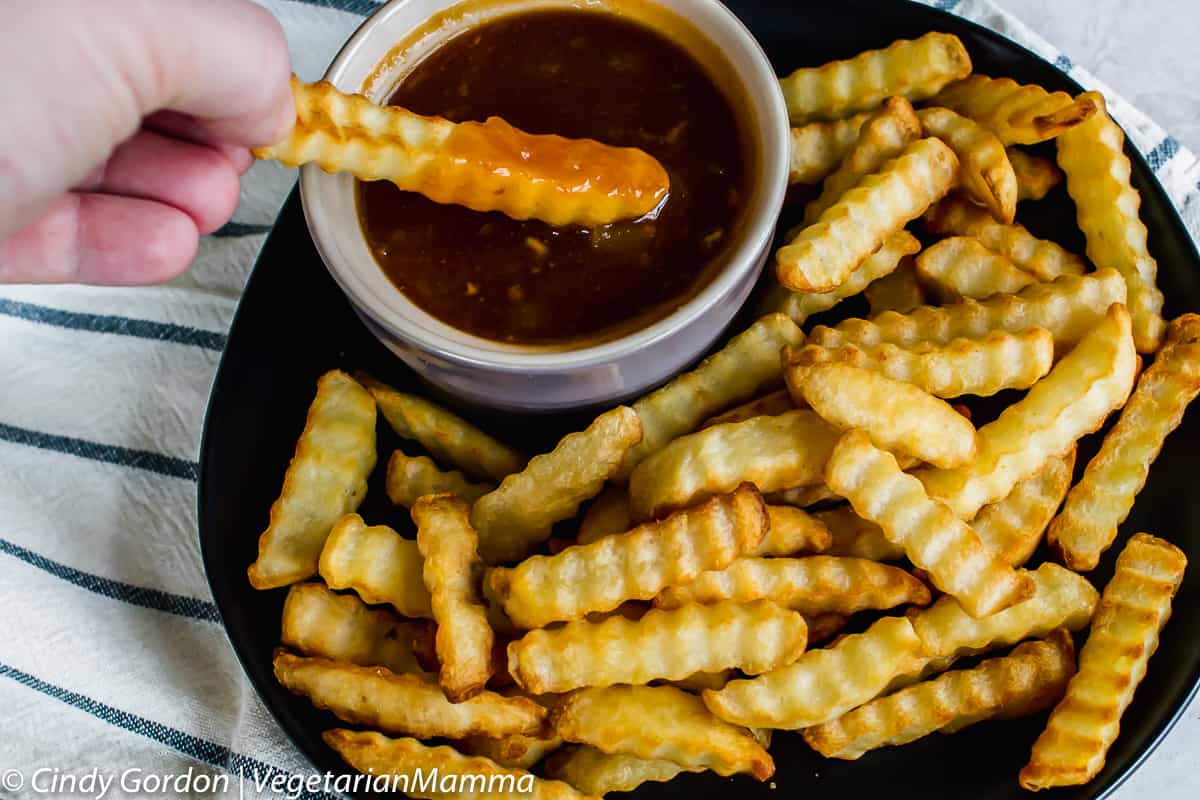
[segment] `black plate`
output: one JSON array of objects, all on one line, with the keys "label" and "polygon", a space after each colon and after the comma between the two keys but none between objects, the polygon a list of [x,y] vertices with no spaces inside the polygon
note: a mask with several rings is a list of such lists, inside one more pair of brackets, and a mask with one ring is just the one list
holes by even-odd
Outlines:
[{"label": "black plate", "polygon": [[[245,578],[320,374],[329,368],[368,369],[397,386],[424,391],[412,374],[367,333],[328,274],[310,241],[297,195],[293,192],[262,252],[235,317],[210,400],[200,461],[199,532],[208,578],[231,639],[251,681],[286,732],[321,771],[345,772],[346,768],[319,738],[337,720],[282,689],[272,678],[271,652],[277,641],[284,590],[255,592]],[[1030,720],[981,724],[953,736],[931,736],[913,745],[872,753],[857,762],[824,761],[793,734],[779,734],[772,749],[778,768],[772,788],[745,778],[723,779],[710,775],[688,775],[666,784],[648,784],[638,792],[644,798],[720,797],[732,790],[762,797],[862,797],[869,793],[890,798],[1001,798],[1019,795],[1016,779],[1045,715]],[[1048,63],[1000,36],[949,14],[904,1],[743,0],[729,3],[757,35],[781,74],[937,29],[957,34],[966,44],[978,71],[1075,93],[1082,89]],[[1192,613],[1200,599],[1200,573],[1194,567],[1187,576],[1146,678],[1126,715],[1105,769],[1088,786],[1051,793],[1054,797],[1091,798],[1111,792],[1147,756],[1186,707],[1200,676],[1200,617]],[[1193,413],[1168,442],[1122,535],[1145,529],[1177,542],[1193,559],[1200,557],[1200,499],[1191,455],[1200,447],[1200,420]],[[1200,257],[1172,205],[1140,155],[1127,146],[1151,243],[1170,315],[1200,308]],[[535,453],[585,421],[574,415],[521,419],[469,413],[475,420]],[[1071,203],[1060,187],[1042,203],[1021,205],[1021,222],[1081,254],[1084,243],[1074,224]],[[412,530],[405,514],[388,505],[377,473],[361,513],[369,520]],[[1101,587],[1111,574],[1115,547],[1090,578]],[[380,425],[380,464],[384,463],[397,441]],[[1081,468],[1096,446],[1081,452]]]}]

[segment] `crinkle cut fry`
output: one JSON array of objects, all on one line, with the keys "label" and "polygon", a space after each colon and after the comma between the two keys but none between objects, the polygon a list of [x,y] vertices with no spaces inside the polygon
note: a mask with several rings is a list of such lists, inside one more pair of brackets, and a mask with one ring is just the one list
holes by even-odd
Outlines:
[{"label": "crinkle cut fry", "polygon": [[953,81],[966,77],[972,70],[970,58],[961,41],[951,34],[932,32],[913,40],[898,40],[883,49],[865,51],[849,59],[833,61],[819,67],[801,68],[780,81],[792,123],[801,125],[814,120],[842,118],[855,112],[873,109],[891,95],[901,95],[913,102],[929,98]]},{"label": "crinkle cut fry", "polygon": [[624,754],[609,754],[588,745],[577,745],[564,750],[554,756],[547,762],[546,774],[551,777],[566,782],[580,791],[600,798],[611,792],[630,792],[647,782],[668,782],[684,772],[701,772],[704,768],[687,769],[675,762],[663,759],[644,759]]},{"label": "crinkle cut fry", "polygon": [[915,566],[928,571],[934,584],[957,599],[974,618],[988,616],[1034,595],[1035,584],[1028,574],[1014,570],[983,544],[976,533],[948,508],[926,494],[919,480],[901,471],[892,455],[873,446],[863,431],[851,431],[843,436],[830,459],[826,479],[830,487],[847,498],[858,514],[879,524],[888,539],[902,546]]},{"label": "crinkle cut fry", "polygon": [[386,490],[389,498],[393,504],[411,508],[421,496],[431,494],[450,493],[470,503],[494,489],[493,485],[472,483],[459,471],[441,471],[429,457],[411,457],[396,449],[388,461],[386,479]]},{"label": "crinkle cut fry", "polygon": [[797,408],[786,389],[780,389],[761,396],[708,419],[698,429],[702,429],[718,425],[744,421],[757,416],[775,416]]},{"label": "crinkle cut fry", "polygon": [[1004,561],[1014,566],[1022,566],[1032,555],[1070,487],[1077,449],[1072,447],[1067,455],[1049,459],[1038,474],[1018,483],[1004,499],[984,507],[970,523],[984,543]]},{"label": "crinkle cut fry", "polygon": [[[351,766],[363,773],[407,781],[407,796],[429,800],[497,800],[513,796],[527,784],[532,784],[532,792],[519,794],[528,800],[596,800],[563,782],[538,778],[521,769],[505,768],[486,758],[464,756],[448,746],[430,747],[413,738],[390,739],[377,732],[334,729],[323,732],[322,739]],[[427,774],[453,775],[495,780],[500,790],[488,793],[484,790],[449,793],[421,788],[412,777],[419,772]],[[502,780],[511,776],[511,783]]]},{"label": "crinkle cut fry", "polygon": [[1062,181],[1064,175],[1052,161],[1028,153],[1017,147],[1007,147],[1006,151],[1017,179],[1019,200],[1041,200],[1056,186]]},{"label": "crinkle cut fry", "polygon": [[1106,436],[1100,450],[1088,465],[1080,482],[1071,489],[1061,513],[1051,524],[1047,540],[1058,550],[1069,567],[1083,571],[1095,569],[1101,554],[1113,543],[1119,526],[1127,517],[1167,436],[1179,425],[1187,407],[1200,392],[1200,315],[1187,314],[1169,323],[1165,344],[1150,367],[1143,371],[1116,424]]},{"label": "crinkle cut fry", "polygon": [[989,249],[976,239],[969,237],[949,237],[925,249],[915,261],[917,275],[923,286],[945,302],[954,302],[965,297],[981,300],[997,294],[1011,294],[1038,282],[1036,276],[1019,268],[1010,259]]},{"label": "crinkle cut fry", "polygon": [[485,582],[516,625],[529,629],[542,627],[554,621],[580,619],[589,613],[610,611],[628,600],[650,600],[666,586],[688,582],[707,570],[722,569],[739,556],[758,548],[770,522],[760,494],[751,485],[743,485],[733,492],[676,513],[660,521],[647,523],[623,534],[606,536],[588,545],[571,547],[553,556],[533,556],[514,567],[490,569]]},{"label": "crinkle cut fry", "polygon": [[477,211],[499,211],[516,219],[538,218],[554,225],[597,225],[640,216],[653,210],[667,193],[670,180],[662,166],[645,152],[632,148],[615,148],[592,140],[528,134],[493,116],[485,122],[454,123],[443,118],[419,115],[398,107],[377,105],[362,95],[342,93],[326,80],[308,85],[293,77],[292,86],[297,115],[294,126],[281,142],[254,150],[255,157],[280,161],[291,167],[313,162],[327,172],[349,172],[363,180],[389,180],[403,190],[419,192],[435,202],[462,205]]},{"label": "crinkle cut fry", "polygon": [[1087,640],[1079,655],[1079,669],[1068,685],[1066,695],[1051,713],[1046,728],[1033,746],[1030,762],[1020,771],[1020,786],[1030,790],[1087,783],[1104,767],[1107,752],[1119,734],[1120,719],[1146,673],[1147,665],[1158,646],[1159,634],[1171,614],[1172,600],[1181,583],[1188,559],[1176,546],[1148,534],[1140,533],[1132,536],[1117,560],[1114,575],[1103,591]]},{"label": "crinkle cut fry", "polygon": [[959,166],[957,156],[937,138],[924,138],[911,143],[895,158],[887,162],[876,172],[865,177],[823,213],[815,223],[803,229],[776,253],[776,277],[782,285],[794,291],[832,291],[848,280],[856,269],[889,238],[943,197],[956,183]]},{"label": "crinkle cut fry", "polygon": [[943,106],[972,119],[993,131],[1005,145],[1018,144],[1035,144],[1058,136],[1091,118],[1098,111],[1095,102],[1086,94],[1074,99],[1065,92],[1049,92],[1035,84],[1022,85],[1008,78],[993,78],[976,74],[945,87],[932,101],[932,105]]},{"label": "crinkle cut fry", "polygon": [[315,575],[321,550],[335,522],[345,514],[357,508],[367,492],[367,479],[376,462],[375,435],[375,403],[367,392],[345,373],[334,370],[324,374],[320,379],[293,457],[286,471],[280,496],[271,506],[268,528],[259,536],[257,560],[248,568],[249,582],[257,589],[278,588]]},{"label": "crinkle cut fry", "polygon": [[423,583],[423,561],[416,542],[405,538],[387,526],[367,526],[358,514],[348,514],[335,524],[320,556],[319,574],[332,589],[352,589],[368,604],[390,604],[403,616],[433,619],[430,597]]},{"label": "crinkle cut fry", "polygon": [[587,508],[580,523],[576,544],[586,545],[606,536],[627,531],[632,527],[628,493],[624,487],[610,485],[603,489]]},{"label": "crinkle cut fry", "polygon": [[767,505],[767,511],[769,524],[766,534],[758,546],[746,555],[759,556],[794,556],[800,554],[818,553],[828,549],[832,543],[832,536],[828,528],[813,516],[802,509],[784,505]]},{"label": "crinkle cut fry", "polygon": [[808,745],[825,757],[853,760],[874,749],[909,743],[936,731],[956,731],[980,721],[1003,716],[1007,718],[1029,715],[1048,707],[1060,698],[1074,669],[1074,647],[1069,632],[1058,628],[1048,641],[1028,642],[1019,646],[1009,655],[984,661],[974,668],[948,672],[934,679],[916,684],[865,704],[834,720],[803,730],[803,737]]},{"label": "crinkle cut fry", "polygon": [[824,122],[815,122],[791,129],[791,153],[789,169],[789,184],[814,184],[819,182],[835,169],[857,141],[859,130],[873,112],[867,111],[845,118]]},{"label": "crinkle cut fry", "polygon": [[827,510],[815,512],[814,517],[830,530],[832,540],[831,545],[826,552],[827,555],[861,558],[873,561],[897,561],[905,558],[904,548],[888,540],[878,525],[859,516],[849,504]]},{"label": "crinkle cut fry", "polygon": [[922,109],[918,114],[921,125],[926,134],[939,137],[955,151],[960,163],[960,182],[965,193],[987,208],[996,219],[1005,223],[1011,223],[1015,216],[1019,192],[1017,176],[1004,146],[996,136],[985,127],[948,109],[935,107]]},{"label": "crinkle cut fry", "polygon": [[1075,204],[1077,222],[1087,241],[1087,255],[1098,269],[1113,267],[1123,274],[1128,284],[1127,304],[1133,319],[1134,335],[1139,352],[1151,353],[1159,348],[1165,328],[1162,313],[1164,298],[1156,284],[1157,264],[1147,247],[1147,229],[1139,217],[1140,195],[1131,183],[1131,164],[1124,152],[1125,134],[1107,113],[1102,94],[1091,92],[1085,94],[1098,108],[1096,116],[1058,139],[1058,162],[1066,176],[1067,190]]}]

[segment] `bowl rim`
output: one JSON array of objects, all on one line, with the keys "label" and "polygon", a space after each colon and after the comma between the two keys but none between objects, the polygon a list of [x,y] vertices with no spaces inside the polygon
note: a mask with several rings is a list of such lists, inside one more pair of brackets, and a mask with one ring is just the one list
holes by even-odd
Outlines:
[{"label": "bowl rim", "polygon": [[[667,340],[696,322],[736,289],[748,273],[758,270],[758,257],[771,246],[775,233],[775,221],[784,203],[788,187],[790,132],[786,103],[774,69],[763,48],[743,21],[719,0],[691,0],[705,5],[743,46],[750,59],[747,64],[730,64],[751,97],[760,89],[766,104],[753,106],[764,118],[755,121],[759,137],[766,145],[754,180],[756,204],[744,212],[747,220],[731,250],[726,264],[685,302],[665,316],[618,337],[577,348],[516,346],[469,335],[423,310],[397,289],[389,301],[401,304],[408,316],[398,317],[377,294],[368,290],[356,264],[346,263],[332,242],[331,220],[322,200],[336,190],[330,176],[311,163],[301,167],[299,186],[305,218],[316,249],[329,272],[356,310],[380,328],[420,353],[468,368],[527,374],[566,373],[619,361],[621,357]],[[345,83],[349,61],[369,42],[386,18],[414,0],[390,0],[368,16],[338,52],[322,78],[338,85]],[[692,22],[691,16],[666,7],[711,42],[712,38]],[[640,0],[658,6],[661,0]],[[371,269],[380,269],[371,255]],[[449,6],[471,0],[453,0]]]}]

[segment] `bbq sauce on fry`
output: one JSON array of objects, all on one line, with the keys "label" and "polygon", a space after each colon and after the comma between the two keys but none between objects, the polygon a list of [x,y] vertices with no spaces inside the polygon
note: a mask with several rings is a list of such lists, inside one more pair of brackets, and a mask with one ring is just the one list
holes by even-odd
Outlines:
[{"label": "bbq sauce on fry", "polygon": [[592,139],[611,145],[640,148],[659,160],[670,175],[670,192],[654,215],[597,227],[564,227],[439,204],[385,182],[359,182],[358,209],[364,235],[378,263],[396,287],[421,308],[451,326],[486,339],[526,345],[580,346],[617,337],[671,313],[706,285],[724,264],[746,192],[745,144],[730,103],[701,66],[684,49],[654,30],[602,11],[533,11],[501,18],[457,36],[417,65],[396,88],[389,102],[422,114],[442,116],[457,122],[499,117],[522,131]]}]

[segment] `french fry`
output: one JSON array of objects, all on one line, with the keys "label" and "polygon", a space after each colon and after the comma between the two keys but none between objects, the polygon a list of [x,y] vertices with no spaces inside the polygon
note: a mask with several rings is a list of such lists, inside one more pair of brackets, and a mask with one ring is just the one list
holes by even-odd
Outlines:
[{"label": "french fry", "polygon": [[532,547],[548,538],[554,523],[574,516],[583,501],[596,495],[607,480],[615,474],[624,458],[641,439],[643,429],[636,412],[624,405],[598,416],[585,431],[570,434],[563,438],[552,452],[533,457],[522,471],[506,477],[497,489],[476,501],[471,512],[471,523],[480,536],[480,553],[486,563],[492,564],[523,558]]},{"label": "french fry", "polygon": [[305,654],[365,666],[383,666],[395,673],[422,672],[414,651],[413,640],[422,624],[403,620],[385,609],[371,609],[355,596],[335,594],[320,582],[295,583],[290,587],[283,607],[281,640],[283,644]]},{"label": "french fry", "polygon": [[990,213],[962,198],[951,196],[932,207],[923,218],[925,226],[934,235],[951,235],[970,236],[978,240],[989,249],[1006,257],[1020,268],[1035,275],[1040,281],[1052,281],[1062,275],[1082,275],[1085,271],[1084,260],[1053,242],[1037,238],[1019,224],[1004,224],[995,220]]},{"label": "french fry", "polygon": [[913,40],[897,40],[886,48],[862,52],[853,58],[830,62],[819,67],[799,69],[780,81],[792,123],[798,126],[814,120],[841,118],[857,112],[873,109],[891,95],[901,95],[915,102],[936,95],[945,85],[971,74],[971,60],[961,41],[951,34],[932,32]]},{"label": "french fry", "polygon": [[[563,741],[553,730],[534,736],[518,734],[513,734],[497,738],[482,736],[472,736],[460,742],[466,754],[487,758],[503,767],[523,769],[529,769],[563,745]],[[528,698],[546,708],[552,708],[559,698],[555,695],[543,695]]]},{"label": "french fry", "polygon": [[963,519],[973,518],[984,505],[1001,500],[1018,482],[1037,473],[1050,457],[1067,452],[1079,438],[1098,429],[1111,412],[1123,405],[1133,385],[1137,364],[1128,313],[1122,305],[1114,305],[1090,333],[1020,400],[1006,408],[997,419],[978,430],[978,458],[965,468],[920,470],[917,474],[930,496],[944,503]]},{"label": "french fry", "polygon": [[[829,613],[806,618],[809,626],[809,647],[830,640],[842,630],[850,619],[848,615]],[[724,687],[713,687],[718,689]]]},{"label": "french fry", "polygon": [[984,507],[970,523],[986,546],[994,552],[1005,562],[1014,566],[1021,566],[1031,557],[1066,494],[1071,482],[1075,460],[1076,449],[1072,447],[1066,456],[1050,458],[1036,475],[1019,482],[1004,499]]},{"label": "french fry", "polygon": [[779,351],[783,346],[798,344],[805,337],[800,328],[783,314],[770,314],[761,318],[690,372],[678,376],[659,389],[635,402],[633,406],[643,426],[643,439],[627,455],[617,478],[623,484],[642,460],[660,450],[677,437],[693,432],[706,419],[730,406],[752,398],[764,386],[780,379]]},{"label": "french fry", "polygon": [[437,625],[436,650],[440,666],[439,681],[451,702],[461,702],[481,692],[491,676],[491,654],[494,638],[477,585],[484,568],[477,552],[478,538],[469,523],[469,506],[463,500],[447,494],[423,496],[412,508],[412,517],[417,526],[417,545],[423,559],[423,581],[431,597],[431,608]]},{"label": "french fry", "polygon": [[958,161],[952,150],[938,139],[926,138],[913,142],[897,157],[887,162],[876,172],[865,177],[820,216],[817,222],[805,228],[776,253],[776,275],[781,285],[794,291],[830,292],[847,281],[859,266],[907,223],[921,215],[952,188],[957,179]]},{"label": "french fry", "polygon": [[670,681],[669,683],[678,688],[697,694],[706,689],[721,689],[737,672],[731,668],[712,672],[700,672],[679,680]]},{"label": "french fry", "polygon": [[789,184],[816,184],[836,169],[858,139],[859,130],[873,112],[866,111],[846,118],[823,122],[815,122],[791,128],[791,153],[789,171]]},{"label": "french fry", "polygon": [[423,738],[439,737],[458,738],[474,735],[497,737],[512,734],[532,735],[542,730],[547,711],[541,706],[525,697],[507,697],[491,692],[482,692],[463,702],[451,703],[436,683],[418,675],[393,673],[381,667],[366,667],[318,658],[300,658],[280,649],[276,651],[273,663],[276,680],[291,692],[306,696],[316,707],[328,710],[346,722],[368,726],[385,732],[409,734]]},{"label": "french fry", "polygon": [[349,172],[362,180],[389,180],[403,190],[419,192],[435,202],[462,205],[477,211],[499,211],[518,220],[537,218],[554,225],[580,224],[590,226],[639,217],[653,210],[667,193],[669,181],[666,171],[655,159],[639,149],[609,147],[593,140],[524,133],[496,116],[484,122],[455,123],[440,117],[422,116],[396,106],[380,106],[360,95],[342,93],[326,80],[309,85],[293,77],[292,86],[297,116],[293,127],[280,142],[253,150],[257,158],[278,160],[291,167],[313,162],[327,172]]},{"label": "french fry", "polygon": [[563,781],[586,794],[600,798],[611,792],[630,792],[647,782],[667,782],[687,771],[705,771],[701,766],[690,770],[672,761],[664,759],[644,759],[624,754],[609,754],[589,745],[578,745],[565,750],[551,759],[547,765],[547,775],[557,780]]},{"label": "french fry", "polygon": [[886,342],[868,347],[846,344],[836,348],[810,345],[786,352],[784,373],[789,383],[795,384],[810,365],[826,363],[844,364],[874,371],[896,380],[904,381],[938,397],[951,398],[965,395],[990,396],[1004,389],[1027,389],[1050,371],[1054,356],[1054,337],[1047,329],[1029,328],[1020,333],[996,332],[979,339],[955,339],[945,344],[918,344],[909,349]]},{"label": "french fry", "polygon": [[797,408],[786,388],[761,396],[708,419],[698,429],[702,429],[718,425],[744,421],[757,416],[775,416]]},{"label": "french fry", "polygon": [[1059,628],[1047,641],[1028,642],[1019,646],[1008,656],[986,660],[973,668],[948,672],[935,679],[913,685],[887,696],[873,700],[833,720],[804,730],[803,737],[808,745],[825,757],[853,760],[874,749],[909,743],[937,731],[958,730],[980,721],[1001,717],[1011,718],[1014,707],[1024,716],[1045,709],[1060,698],[1074,669],[1074,648],[1069,633]]},{"label": "french fry", "polygon": [[371,393],[388,424],[400,437],[416,441],[435,458],[460,470],[477,479],[498,481],[522,469],[527,459],[517,451],[503,444],[457,415],[419,396],[398,391],[360,372],[357,377]]},{"label": "french fry", "polygon": [[767,510],[769,522],[767,532],[759,545],[747,554],[753,556],[792,556],[803,553],[807,554],[821,552],[829,548],[832,543],[832,537],[829,529],[814,517],[801,509],[788,506],[768,505]]},{"label": "french fry", "polygon": [[420,497],[430,494],[450,493],[470,503],[494,489],[493,485],[472,483],[459,471],[441,471],[429,457],[411,457],[396,449],[388,461],[386,479],[386,490],[391,503],[408,508],[412,507]]},{"label": "french fry", "polygon": [[589,544],[605,536],[628,531],[633,525],[630,512],[628,492],[624,487],[608,486],[590,504],[581,521],[577,541],[581,545]]},{"label": "french fry", "polygon": [[316,573],[318,559],[330,530],[340,517],[358,507],[367,492],[367,478],[375,464],[375,403],[364,389],[345,373],[335,370],[321,376],[294,454],[286,471],[281,494],[271,507],[269,525],[259,538],[257,559],[248,569],[248,578],[253,587],[260,590],[281,587],[310,577]]},{"label": "french fry", "polygon": [[660,759],[672,761],[690,770],[708,769],[723,776],[744,772],[764,781],[774,773],[774,763],[770,756],[748,731],[717,718],[708,711],[700,698],[674,687],[621,686],[616,687],[579,689],[569,694],[550,712],[551,725],[565,740],[591,745],[607,753],[632,755],[644,759]]},{"label": "french fry", "polygon": [[817,325],[810,334],[808,343],[833,348],[849,343],[867,348],[887,341],[902,347],[944,344],[958,338],[981,338],[997,331],[1017,333],[1032,327],[1046,328],[1054,335],[1056,347],[1063,352],[1073,347],[1100,322],[1111,304],[1124,302],[1125,282],[1115,270],[1103,270],[1085,276],[1065,275],[1049,283],[1034,284],[1013,295],[998,295],[984,301],[966,300],[950,306],[922,306],[905,315],[886,312],[870,320],[848,319],[833,328]]},{"label": "french fry", "polygon": [[836,430],[811,410],[796,410],[781,415],[757,417],[738,423],[715,426],[677,439],[640,464],[631,477],[629,487],[634,519],[653,519],[672,509],[686,507],[704,497],[731,491],[744,482],[751,482],[765,492],[818,483],[838,434]]},{"label": "french fry", "polygon": [[1172,599],[1180,585],[1188,560],[1175,545],[1141,532],[1131,538],[1117,560],[1114,575],[1102,593],[1088,637],[1079,655],[1079,669],[1068,685],[1065,696],[1052,712],[1046,727],[1034,745],[1029,763],[1020,771],[1020,786],[1033,791],[1056,786],[1080,785],[1089,781],[1104,767],[1107,752],[1119,734],[1121,718],[1144,677],[1149,660],[1157,649],[1159,634],[1171,614]]},{"label": "french fry", "polygon": [[1086,94],[1074,99],[1065,92],[1049,92],[1035,84],[1022,85],[1008,78],[993,78],[976,74],[949,85],[933,98],[932,105],[946,107],[974,120],[992,131],[1005,145],[1020,144],[1029,145],[1057,137],[1091,118],[1098,111],[1094,100]]},{"label": "french fry", "polygon": [[977,534],[949,509],[926,494],[919,480],[902,472],[891,454],[874,447],[863,431],[851,431],[842,437],[830,458],[826,481],[834,490],[847,497],[858,515],[877,523],[889,540],[902,546],[914,565],[928,572],[933,583],[941,590],[955,597],[973,617],[988,616],[1032,596],[1035,589],[1032,579],[1003,562],[981,542]]},{"label": "french fry", "polygon": [[654,600],[657,608],[678,608],[697,603],[706,604],[726,602],[745,603],[766,600],[812,617],[829,613],[849,615],[864,610],[884,610],[907,604],[928,605],[931,598],[928,587],[902,569],[863,559],[819,555],[800,558],[740,558],[724,570],[707,572],[686,585],[669,587]]},{"label": "french fry", "polygon": [[1080,572],[1096,568],[1101,554],[1114,542],[1119,526],[1127,517],[1167,436],[1179,425],[1187,407],[1200,392],[1200,315],[1187,314],[1169,323],[1165,344],[1150,367],[1142,373],[1116,424],[1107,435],[1098,453],[1088,465],[1080,482],[1071,489],[1062,512],[1050,525],[1048,540],[1061,554],[1066,565]]},{"label": "french fry", "polygon": [[1017,176],[1003,144],[989,129],[946,108],[934,107],[922,109],[918,114],[921,125],[927,135],[938,137],[948,144],[958,157],[960,168],[960,182],[965,193],[974,200],[989,210],[993,217],[1004,223],[1013,223],[1019,191]]},{"label": "french fry", "polygon": [[1028,153],[1016,147],[1007,147],[1007,154],[1017,179],[1019,200],[1041,200],[1056,186],[1062,181],[1063,174],[1052,161]]},{"label": "french fry", "polygon": [[423,582],[423,561],[416,542],[404,538],[387,526],[367,526],[358,514],[348,514],[336,523],[320,556],[319,574],[331,588],[338,590],[351,589],[370,605],[389,604],[403,616],[432,619],[433,615],[429,593]]},{"label": "french fry", "polygon": [[1127,302],[1133,321],[1134,337],[1139,352],[1151,353],[1159,348],[1165,328],[1162,312],[1164,297],[1156,285],[1157,263],[1147,249],[1147,231],[1139,216],[1141,197],[1131,183],[1131,165],[1123,150],[1125,138],[1122,130],[1107,113],[1103,96],[1094,91],[1083,95],[1099,109],[1094,117],[1061,137],[1058,142],[1058,162],[1066,176],[1067,190],[1075,204],[1077,222],[1087,241],[1087,255],[1097,268],[1116,268],[1128,283]]},{"label": "french fry", "polygon": [[921,663],[921,643],[908,620],[902,617],[886,617],[877,621],[864,633],[845,636],[830,648],[808,651],[793,663],[752,679],[732,681],[720,691],[703,692],[704,703],[716,716],[733,724],[796,730],[809,727],[835,718],[873,698],[896,676],[911,671]]},{"label": "french fry", "polygon": [[[408,796],[428,800],[501,800],[519,795],[528,800],[589,800],[589,796],[580,793],[566,783],[538,778],[524,770],[503,767],[484,757],[463,755],[448,746],[430,747],[412,738],[391,739],[373,731],[355,731],[334,728],[321,734],[325,743],[351,766],[372,779],[368,786],[375,788],[397,788]],[[442,791],[440,784],[431,781],[421,782],[419,775],[439,776],[459,776],[458,791]]]},{"label": "french fry", "polygon": [[977,240],[969,237],[950,237],[924,250],[914,261],[918,278],[927,289],[944,302],[956,302],[964,297],[980,300],[998,294],[1012,294],[1038,281],[1034,275],[1019,268],[1009,259],[988,249]]},{"label": "french fry", "polygon": [[826,486],[821,483],[808,486],[796,487],[772,493],[767,496],[768,502],[780,506],[788,506],[803,509],[822,503],[842,499]]},{"label": "french fry", "polygon": [[886,162],[899,156],[910,143],[922,136],[922,125],[910,102],[901,96],[893,96],[884,101],[883,105],[861,126],[858,138],[836,169],[825,178],[821,193],[804,208],[803,225],[811,225],[845,193],[856,186],[865,177],[879,171]]},{"label": "french fry", "polygon": [[763,312],[781,312],[788,315],[797,325],[803,324],[809,317],[832,308],[842,301],[859,293],[885,277],[904,263],[905,257],[920,251],[920,242],[907,231],[901,230],[886,239],[879,249],[866,258],[844,283],[829,292],[793,292],[776,283],[767,291],[762,308]]},{"label": "french fry", "polygon": [[508,646],[509,670],[519,685],[531,693],[563,692],[587,686],[604,687],[619,684],[639,685],[658,680],[681,680],[697,673],[736,668],[755,675],[794,661],[805,649],[808,629],[803,616],[766,600],[743,604],[731,602],[651,610],[636,622],[617,616],[598,623],[575,621],[553,629],[536,629]]},{"label": "french fry", "polygon": [[829,555],[859,558],[875,561],[897,561],[905,558],[904,548],[888,540],[879,526],[859,516],[850,505],[845,505],[825,511],[815,512],[814,517],[828,528],[831,534],[832,542],[825,554]]},{"label": "french fry", "polygon": [[[866,433],[878,447],[905,453],[932,464],[947,467],[961,466],[974,459],[976,447],[974,426],[947,403],[906,382],[892,379],[880,373],[840,363],[822,363],[789,372],[793,382],[789,387],[827,421],[843,430],[858,429]],[[844,494],[828,477],[826,483],[837,493]]]},{"label": "french fry", "polygon": [[588,545],[571,547],[554,556],[534,556],[511,568],[494,568],[487,573],[486,584],[516,625],[529,629],[541,627],[555,621],[580,619],[589,613],[610,611],[628,600],[650,600],[668,585],[684,583],[709,570],[722,569],[738,557],[759,547],[769,523],[765,505],[757,491],[748,485],[657,522],[646,523],[624,534],[606,536]]},{"label": "french fry", "polygon": [[873,280],[863,291],[870,308],[872,317],[888,310],[903,314],[925,304],[925,298],[916,277],[915,266],[911,258],[904,258],[893,271],[888,274]]}]

